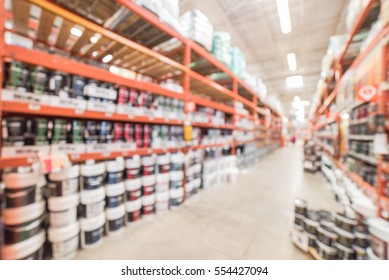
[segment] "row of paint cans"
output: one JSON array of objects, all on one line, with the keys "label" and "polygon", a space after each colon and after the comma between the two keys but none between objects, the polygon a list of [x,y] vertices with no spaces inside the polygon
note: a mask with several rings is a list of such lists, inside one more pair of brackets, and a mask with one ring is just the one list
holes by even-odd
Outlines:
[{"label": "row of paint cans", "polygon": [[45,239],[44,221],[46,216],[46,206],[43,197],[43,189],[46,183],[45,179],[40,173],[39,165],[32,165],[34,166],[19,167],[15,169],[5,169],[2,178],[4,185],[4,192],[3,196],[5,208],[2,210],[4,247],[3,245],[1,249],[1,255],[3,259],[43,259],[43,250]]},{"label": "row of paint cans", "polygon": [[201,164],[203,156],[203,150],[199,149],[194,151],[189,151],[186,156],[185,169],[186,184],[185,187],[185,194],[186,198],[189,198],[198,192],[201,187],[202,183],[202,164]]},{"label": "row of paint cans", "polygon": [[356,259],[360,260],[367,259],[367,250],[370,244],[370,235],[367,229],[364,225],[358,223],[354,216],[338,213],[334,215],[330,212],[321,210],[317,211],[308,210],[307,201],[300,199],[296,199],[294,203],[295,207],[294,213],[295,213],[294,223],[295,227],[302,229],[306,232],[308,239],[308,243],[309,247],[316,249],[321,257],[325,259],[351,260]]}]

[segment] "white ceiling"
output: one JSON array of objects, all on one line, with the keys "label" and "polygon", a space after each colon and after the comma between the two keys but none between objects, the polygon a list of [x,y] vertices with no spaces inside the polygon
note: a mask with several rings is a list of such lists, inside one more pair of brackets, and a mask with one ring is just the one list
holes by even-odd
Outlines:
[{"label": "white ceiling", "polygon": [[[213,24],[215,30],[229,32],[232,36],[232,45],[241,48],[245,55],[249,73],[259,76],[266,84],[268,88],[268,94],[275,95],[280,99],[283,104],[285,113],[290,109],[290,104],[295,95],[299,95],[302,100],[312,100],[320,73],[322,59],[326,52],[330,35],[345,33],[344,21],[348,0],[289,0],[292,28],[292,32],[285,35],[281,31],[275,0],[180,0],[181,15],[187,10],[198,9],[207,15]],[[285,88],[285,77],[294,74],[301,74],[304,78],[304,88],[292,91]],[[296,54],[298,69],[293,72],[289,70],[286,57],[290,51]]]}]

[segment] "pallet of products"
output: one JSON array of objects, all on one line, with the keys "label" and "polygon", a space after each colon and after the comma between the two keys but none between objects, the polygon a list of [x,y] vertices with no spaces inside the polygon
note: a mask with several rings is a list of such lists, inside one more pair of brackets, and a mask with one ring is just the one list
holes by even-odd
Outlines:
[{"label": "pallet of products", "polygon": [[212,53],[216,59],[217,59],[223,63],[228,67],[231,63],[231,51],[230,53],[231,45],[231,36],[229,33],[225,32],[214,32],[213,36]]},{"label": "pallet of products", "polygon": [[192,11],[188,11],[180,17],[180,22],[182,35],[187,38],[191,39],[201,45],[211,53],[212,48],[213,36],[213,26],[207,16],[203,14],[200,10],[194,10]]},{"label": "pallet of products", "polygon": [[322,149],[321,147],[317,145],[316,141],[311,139],[304,142],[304,159],[303,164],[304,170],[315,172],[320,169],[321,161],[321,153]]},{"label": "pallet of products", "polygon": [[385,259],[389,257],[381,252],[387,250],[387,244],[383,243],[389,239],[389,223],[381,219],[373,218],[366,220],[361,219],[354,213],[332,213],[322,210],[315,211],[308,209],[306,200],[297,199],[295,202],[295,213],[294,223],[292,231],[292,241],[302,250],[310,253],[316,258],[327,260],[348,260]]}]

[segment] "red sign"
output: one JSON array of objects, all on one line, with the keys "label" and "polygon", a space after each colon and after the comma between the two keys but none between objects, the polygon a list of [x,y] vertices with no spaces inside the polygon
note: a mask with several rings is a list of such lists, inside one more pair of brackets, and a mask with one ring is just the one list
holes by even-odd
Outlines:
[{"label": "red sign", "polygon": [[359,100],[365,102],[371,101],[374,97],[376,97],[378,92],[378,88],[375,86],[366,85],[359,88],[357,92],[357,100]]}]

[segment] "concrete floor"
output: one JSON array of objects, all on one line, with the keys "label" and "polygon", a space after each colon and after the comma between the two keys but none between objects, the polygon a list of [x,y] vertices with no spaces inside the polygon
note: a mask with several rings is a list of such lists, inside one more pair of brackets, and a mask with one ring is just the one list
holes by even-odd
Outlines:
[{"label": "concrete floor", "polygon": [[76,257],[78,259],[310,259],[309,255],[303,253],[292,244],[289,238],[289,232],[293,222],[293,199],[298,198],[307,199],[312,208],[336,211],[337,207],[329,187],[321,173],[312,174],[303,172],[302,165],[302,147],[296,146],[281,149],[268,156],[257,165],[239,176],[236,184],[225,185],[205,190],[190,199],[179,209],[162,214],[128,227],[120,236],[106,237],[103,244],[98,248],[80,251]]}]

